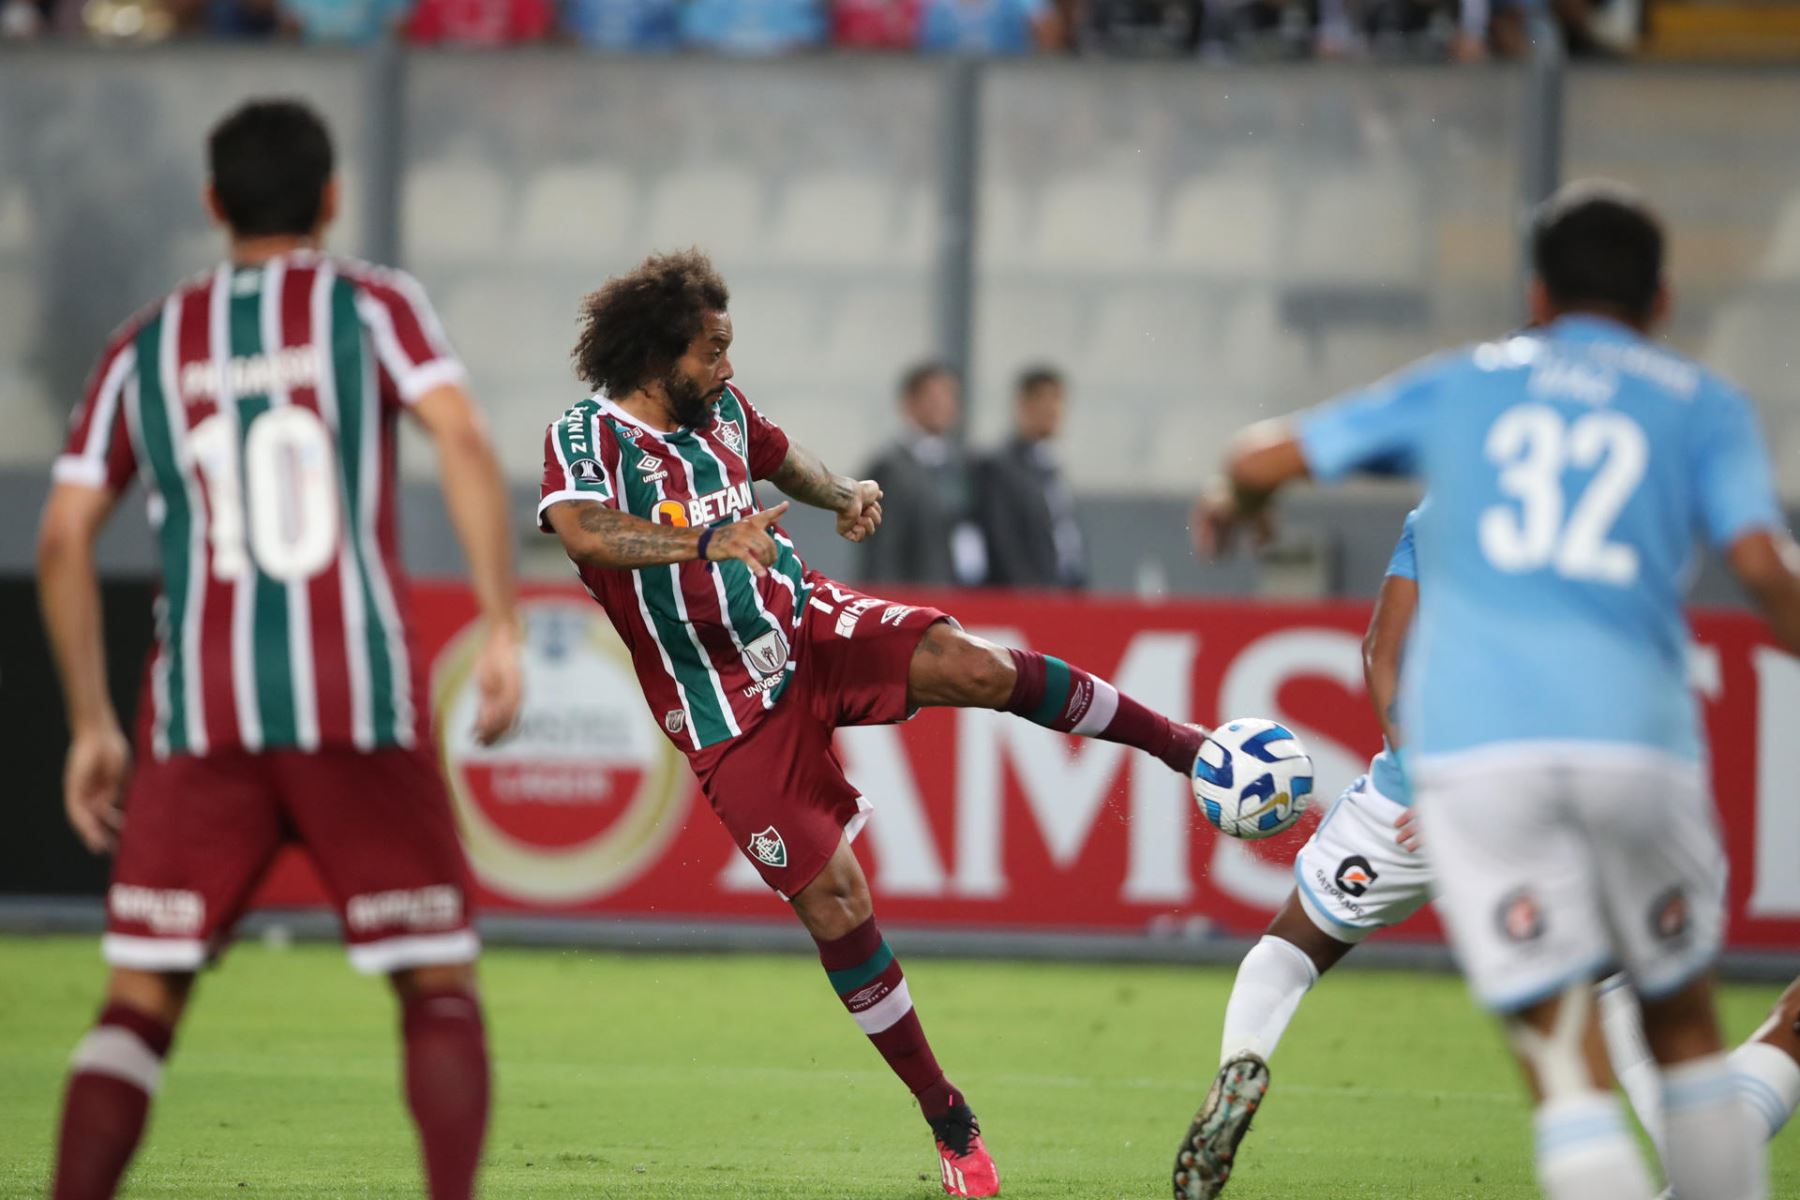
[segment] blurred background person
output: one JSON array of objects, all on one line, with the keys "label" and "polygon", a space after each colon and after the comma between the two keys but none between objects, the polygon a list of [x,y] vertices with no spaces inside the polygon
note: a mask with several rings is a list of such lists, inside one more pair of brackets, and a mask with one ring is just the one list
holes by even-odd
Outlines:
[{"label": "blurred background person", "polygon": [[913,366],[902,375],[899,398],[903,424],[901,435],[860,474],[877,481],[883,489],[883,535],[867,543],[862,578],[869,583],[908,583],[938,585],[979,585],[987,580],[987,550],[975,514],[974,486],[968,456],[960,440],[962,383],[958,374],[942,362],[928,361]]},{"label": "blurred background person", "polygon": [[1081,588],[1087,584],[1086,548],[1071,493],[1065,481],[1053,444],[1064,426],[1067,401],[1065,379],[1055,367],[1036,364],[1020,372],[1014,387],[1014,432],[1010,440],[982,460],[976,473],[977,510],[988,553],[988,583],[997,586],[1037,588]]}]

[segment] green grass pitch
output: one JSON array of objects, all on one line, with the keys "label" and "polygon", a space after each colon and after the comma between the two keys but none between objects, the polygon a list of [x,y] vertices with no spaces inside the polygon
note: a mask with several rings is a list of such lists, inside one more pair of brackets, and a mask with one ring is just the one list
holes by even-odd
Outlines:
[{"label": "green grass pitch", "polygon": [[[638,956],[571,951],[495,950],[482,967],[498,1087],[483,1192],[486,1197],[718,1198],[920,1200],[941,1194],[929,1133],[906,1095],[837,1004],[814,962],[802,957]],[[1213,1072],[1228,969],[956,962],[913,957],[909,981],[936,1051],[979,1111],[1009,1198],[1162,1198],[1173,1148]],[[126,1194],[132,1197],[418,1197],[412,1136],[398,1097],[394,1011],[383,986],[352,974],[335,947],[268,948],[244,944],[201,985]],[[1309,998],[1274,1062],[1274,1086],[1227,1195],[1231,1200],[1533,1198],[1526,1103],[1497,1037],[1450,976],[1348,971],[1327,979]],[[94,939],[0,939],[0,1197],[41,1196],[64,1062],[94,1012],[103,973]],[[1728,1029],[1738,1038],[1759,1022],[1779,989],[1735,986],[1725,994]],[[1775,1195],[1800,1195],[1800,1134],[1775,1145]]]}]

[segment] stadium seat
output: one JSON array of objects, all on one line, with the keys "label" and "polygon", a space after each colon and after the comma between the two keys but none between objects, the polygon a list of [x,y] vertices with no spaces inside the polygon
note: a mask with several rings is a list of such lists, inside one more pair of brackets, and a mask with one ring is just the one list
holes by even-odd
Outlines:
[{"label": "stadium seat", "polygon": [[1074,290],[1010,285],[988,285],[979,290],[974,325],[974,355],[984,379],[1010,380],[1011,374],[1028,363],[1037,361],[1064,362],[1076,351],[1079,340],[1079,302]]},{"label": "stadium seat", "polygon": [[35,344],[40,334],[39,325],[40,300],[35,278],[28,269],[0,271],[0,313],[6,314],[6,318],[0,321],[0,361],[18,362],[23,360],[28,352],[39,348]]},{"label": "stadium seat", "polygon": [[816,289],[794,285],[762,283],[752,280],[733,286],[732,313],[735,338],[731,353],[734,368],[747,393],[755,400],[764,386],[778,388],[794,380],[817,379],[826,374],[822,364],[828,332],[826,307]]},{"label": "stadium seat", "polygon": [[896,235],[892,180],[879,175],[842,171],[824,171],[796,176],[786,183],[774,225],[773,254],[783,262],[864,266],[890,259]]},{"label": "stadium seat", "polygon": [[1140,266],[1150,259],[1154,203],[1148,180],[1110,173],[1075,176],[1056,181],[1046,189],[1035,239],[1036,255],[1041,262],[1056,266],[1105,269]]},{"label": "stadium seat", "polygon": [[1029,239],[1031,216],[1023,189],[1003,179],[984,176],[977,191],[976,252],[981,265],[989,267],[1006,267],[1021,264],[1030,258]]},{"label": "stadium seat", "polygon": [[407,261],[462,261],[494,257],[500,251],[508,217],[508,187],[501,174],[487,164],[470,158],[429,164],[408,172],[404,184],[401,236]]},{"label": "stadium seat", "polygon": [[338,214],[327,233],[326,240],[327,246],[336,252],[361,258],[371,256],[371,249],[365,243],[365,206],[367,202],[360,175],[351,168],[341,167],[339,172],[340,200]]},{"label": "stadium seat", "polygon": [[1415,181],[1405,172],[1372,171],[1323,178],[1304,192],[1299,220],[1287,249],[1285,277],[1308,282],[1368,284],[1413,283],[1423,278],[1430,231],[1424,221]]},{"label": "stadium seat", "polygon": [[0,190],[0,252],[23,251],[30,247],[33,231],[33,217],[24,185],[16,185]]},{"label": "stadium seat", "polygon": [[634,180],[623,170],[615,167],[563,165],[547,169],[532,178],[523,195],[519,228],[519,248],[531,257],[562,262],[572,266],[606,265],[635,238],[638,202]]},{"label": "stadium seat", "polygon": [[1193,177],[1179,187],[1172,202],[1166,239],[1167,260],[1184,268],[1237,276],[1267,277],[1274,269],[1281,198],[1270,181],[1253,176],[1236,174],[1216,174]]},{"label": "stadium seat", "polygon": [[468,280],[449,293],[441,314],[447,335],[455,349],[477,372],[500,373],[535,370],[566,363],[577,334],[577,296],[545,287],[540,280],[495,275]]},{"label": "stadium seat", "polygon": [[649,250],[668,251],[697,245],[718,260],[727,261],[763,257],[765,199],[763,179],[748,170],[728,165],[687,167],[664,176],[653,186],[649,206]]},{"label": "stadium seat", "polygon": [[900,198],[897,234],[889,257],[895,265],[929,269],[935,264],[939,250],[938,238],[940,233],[938,188],[933,184],[918,184],[906,189]]},{"label": "stadium seat", "polygon": [[1800,191],[1789,196],[1782,206],[1769,249],[1763,257],[1759,274],[1766,279],[1800,279]]},{"label": "stadium seat", "polygon": [[930,313],[931,299],[923,289],[902,285],[852,286],[837,304],[831,305],[828,343],[822,365],[831,378],[854,378],[872,375],[883,381],[891,380],[905,364],[931,354],[933,347]]},{"label": "stadium seat", "polygon": [[1765,413],[1800,401],[1800,384],[1795,383],[1790,348],[1795,329],[1800,327],[1800,302],[1779,303],[1758,296],[1730,302],[1720,308],[1698,358],[1756,397]]},{"label": "stadium seat", "polygon": [[1119,379],[1166,382],[1192,365],[1188,358],[1198,341],[1205,338],[1205,307],[1176,288],[1112,291],[1101,298],[1092,321],[1092,335],[1079,357],[1084,369]]}]

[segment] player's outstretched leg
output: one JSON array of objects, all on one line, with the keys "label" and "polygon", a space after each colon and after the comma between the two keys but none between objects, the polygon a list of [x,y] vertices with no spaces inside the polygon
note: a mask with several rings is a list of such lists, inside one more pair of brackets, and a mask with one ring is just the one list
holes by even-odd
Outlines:
[{"label": "player's outstretched leg", "polygon": [[474,988],[473,969],[467,963],[397,970],[390,978],[401,1005],[405,1094],[420,1140],[430,1200],[471,1200],[489,1119],[490,1075],[482,1013]]},{"label": "player's outstretched leg", "polygon": [[1205,736],[1197,727],[1171,720],[1115,689],[1110,683],[1060,659],[1027,650],[1001,647],[969,635],[953,624],[942,621],[929,629],[915,649],[909,673],[909,702],[915,707],[985,707],[1013,713],[1049,729],[1125,744],[1151,754],[1179,773],[1188,774]]},{"label": "player's outstretched leg", "polygon": [[1730,1065],[1737,1085],[1749,1107],[1761,1120],[1770,1138],[1779,1133],[1800,1105],[1800,980],[1796,980],[1783,994],[1767,1022],[1730,1056]]},{"label": "player's outstretched leg", "polygon": [[793,900],[794,909],[818,945],[820,957],[834,991],[882,1057],[916,1098],[937,1142],[944,1193],[960,1197],[989,1197],[999,1195],[999,1174],[982,1141],[979,1125],[971,1108],[937,1063],[911,1001],[904,973],[875,923],[867,881],[847,841],[842,841],[825,867]]},{"label": "player's outstretched leg", "polygon": [[52,1200],[111,1200],[145,1131],[150,1107],[192,979],[192,974],[162,974],[115,968],[104,1009],[73,1055],[60,1127]]},{"label": "player's outstretched leg", "polygon": [[1226,1008],[1219,1070],[1179,1149],[1172,1176],[1176,1200],[1210,1200],[1222,1192],[1235,1162],[1235,1156],[1271,1078],[1267,1063],[1309,989],[1354,947],[1323,932],[1309,919],[1297,893],[1293,892],[1264,935],[1240,964]]},{"label": "player's outstretched leg", "polygon": [[1684,1200],[1760,1200],[1768,1195],[1768,1166],[1764,1124],[1753,1118],[1753,1110],[1737,1083],[1721,1043],[1710,978],[1701,978],[1670,997],[1642,1002],[1645,1035],[1662,1070],[1667,1174],[1674,1195]]}]

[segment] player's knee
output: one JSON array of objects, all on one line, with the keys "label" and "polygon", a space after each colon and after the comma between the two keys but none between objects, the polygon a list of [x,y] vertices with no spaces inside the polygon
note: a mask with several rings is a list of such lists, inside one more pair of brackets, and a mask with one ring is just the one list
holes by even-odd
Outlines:
[{"label": "player's knee", "polygon": [[1596,1031],[1590,981],[1583,979],[1572,984],[1558,996],[1505,1018],[1505,1029],[1517,1056],[1526,1069],[1540,1102],[1549,1102],[1608,1087],[1611,1081],[1597,1074],[1589,1044]]},{"label": "player's knee", "polygon": [[152,1016],[171,1027],[177,1023],[184,1009],[195,978],[193,972],[157,972],[115,967],[110,974],[107,991],[107,1002],[121,1004]]},{"label": "player's knee", "polygon": [[450,991],[473,992],[475,988],[475,972],[473,963],[451,963],[400,968],[390,973],[389,981],[397,996],[404,1001],[423,995]]},{"label": "player's knee", "polygon": [[1694,981],[1672,995],[1655,999],[1640,999],[1642,1022],[1646,1041],[1654,1058],[1663,1065],[1677,1064],[1720,1052],[1724,1046],[1718,1025],[1711,980],[1708,975]]},{"label": "player's knee", "polygon": [[995,708],[1004,704],[1012,694],[1016,678],[1016,670],[1010,653],[1004,648],[957,631],[956,653],[956,675],[970,703]]}]

